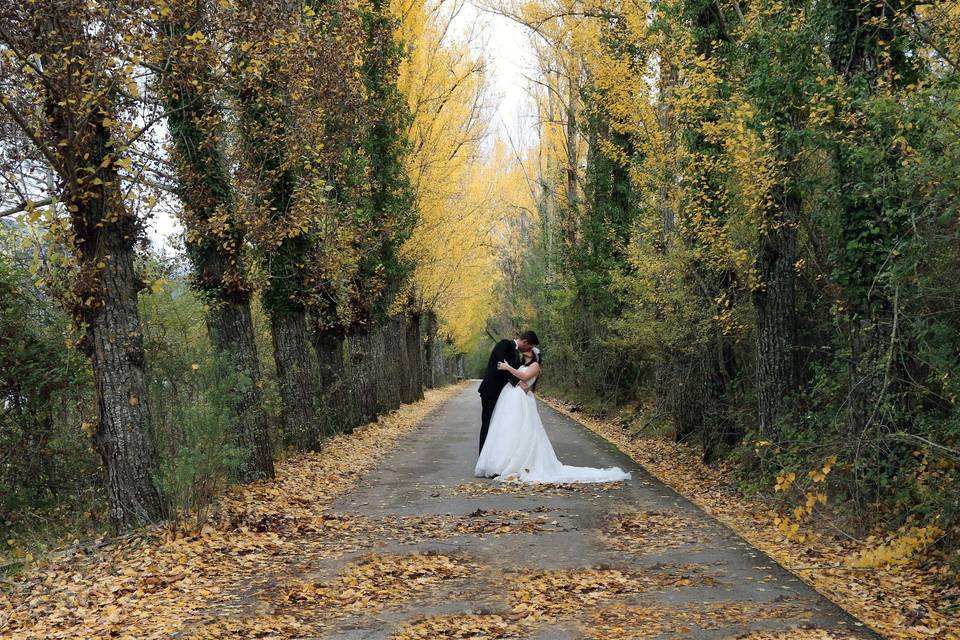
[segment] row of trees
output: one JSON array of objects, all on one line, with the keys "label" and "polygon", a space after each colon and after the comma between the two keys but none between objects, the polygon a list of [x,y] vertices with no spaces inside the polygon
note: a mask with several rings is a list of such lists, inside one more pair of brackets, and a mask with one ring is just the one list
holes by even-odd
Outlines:
[{"label": "row of trees", "polygon": [[648,400],[653,418],[669,420],[678,439],[698,441],[708,462],[735,450],[749,470],[802,470],[836,453],[840,458],[834,489],[861,521],[921,519],[954,526],[960,517],[957,495],[960,425],[956,402],[960,368],[957,272],[958,242],[958,55],[957,4],[828,0],[803,3],[672,0],[634,3],[566,0],[501,9],[531,27],[540,65],[540,147],[527,163],[535,184],[537,250],[511,265],[509,282],[513,319],[542,329],[554,384],[611,403]]},{"label": "row of trees", "polygon": [[[229,383],[221,414],[231,427],[235,479],[245,482],[272,477],[274,455],[261,351],[270,347],[280,403],[281,443],[311,450],[332,432],[352,427],[422,395],[424,363],[429,383],[444,362],[436,353],[437,298],[425,299],[414,275],[420,256],[403,248],[416,231],[423,194],[407,171],[420,157],[411,142],[414,126],[448,117],[446,103],[424,104],[416,113],[401,86],[417,73],[407,63],[414,44],[402,41],[398,9],[379,0],[358,3],[343,1],[150,0],[90,3],[82,0],[13,3],[0,8],[0,139],[4,155],[4,217],[19,214],[35,241],[34,284],[63,304],[72,322],[68,341],[89,359],[97,410],[90,431],[102,462],[112,523],[119,529],[164,518],[170,508],[159,479],[151,364],[145,356],[141,293],[162,291],[165,280],[155,268],[151,280],[141,250],[144,226],[152,215],[175,215],[182,226],[192,294],[202,306],[214,367]],[[478,146],[476,126],[444,162],[451,163]],[[258,343],[254,301],[263,309],[270,341]],[[483,90],[482,78],[450,104],[477,99]],[[422,1],[405,8],[427,22],[428,8]],[[456,70],[448,68],[440,79],[457,87]],[[436,37],[427,43],[442,52],[449,43]]]}]

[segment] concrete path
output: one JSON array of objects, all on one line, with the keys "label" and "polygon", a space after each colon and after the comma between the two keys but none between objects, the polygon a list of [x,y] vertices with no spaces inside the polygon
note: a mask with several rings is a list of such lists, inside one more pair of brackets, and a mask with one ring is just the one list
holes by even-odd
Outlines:
[{"label": "concrete path", "polygon": [[[480,404],[473,384],[441,407],[353,491],[334,503],[332,511],[347,517],[363,516],[388,531],[393,523],[445,522],[445,535],[407,540],[384,534],[317,570],[332,579],[349,565],[370,557],[370,551],[387,556],[424,552],[448,557],[467,569],[409,599],[378,610],[343,615],[328,638],[388,638],[407,627],[410,637],[464,637],[597,638],[724,638],[741,636],[755,630],[828,629],[848,637],[877,638],[852,618],[672,490],[658,482],[609,443],[541,403],[541,415],[559,456],[568,465],[619,466],[633,472],[633,480],[624,484],[516,488],[474,478]],[[460,624],[478,630],[476,635],[456,636],[449,630]]]}]

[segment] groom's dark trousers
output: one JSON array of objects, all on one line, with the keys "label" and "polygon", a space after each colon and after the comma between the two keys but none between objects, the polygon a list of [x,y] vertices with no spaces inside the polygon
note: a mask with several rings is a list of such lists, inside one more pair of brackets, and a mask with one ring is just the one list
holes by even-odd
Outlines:
[{"label": "groom's dark trousers", "polygon": [[501,391],[506,384],[515,385],[520,381],[507,371],[502,371],[497,368],[498,363],[505,360],[513,366],[519,366],[519,356],[516,344],[513,340],[502,340],[497,343],[492,351],[481,383],[478,391],[481,397],[481,426],[479,448],[482,451],[489,427],[490,420]]}]

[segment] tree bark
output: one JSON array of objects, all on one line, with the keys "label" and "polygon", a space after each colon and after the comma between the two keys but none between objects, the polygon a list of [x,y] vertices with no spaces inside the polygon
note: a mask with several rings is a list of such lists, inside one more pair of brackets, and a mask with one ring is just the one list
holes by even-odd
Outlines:
[{"label": "tree bark", "polygon": [[406,402],[414,402],[424,398],[423,394],[422,343],[420,331],[420,315],[414,315],[407,318],[405,335],[408,364],[406,377],[408,390]]},{"label": "tree bark", "polygon": [[423,351],[423,357],[422,368],[425,388],[435,388],[438,384],[436,377],[436,369],[435,365],[436,353],[436,343],[435,339],[436,327],[436,318],[433,312],[428,312],[424,319],[425,333],[422,337]]},{"label": "tree bark", "polygon": [[345,340],[342,335],[334,333],[323,333],[313,332],[311,336],[318,364],[318,378],[320,392],[316,416],[320,429],[320,437],[325,438],[336,433],[344,431],[349,421],[349,395],[348,376],[345,372],[344,345]]},{"label": "tree bark", "polygon": [[800,201],[798,197],[788,196],[784,202],[782,219],[769,221],[772,227],[761,234],[757,268],[762,285],[754,294],[757,329],[756,345],[757,353],[757,392],[760,432],[766,437],[776,440],[778,423],[788,412],[790,399],[797,385],[796,358],[796,304],[795,299],[796,223],[799,218]]},{"label": "tree bark", "polygon": [[367,333],[351,335],[349,346],[351,366],[349,372],[351,382],[353,403],[355,408],[354,427],[377,420],[377,406],[376,391],[373,381],[373,369],[374,361],[371,336]]},{"label": "tree bark", "polygon": [[322,438],[316,419],[316,393],[319,386],[319,376],[318,367],[312,353],[307,327],[305,312],[293,309],[271,314],[271,329],[274,346],[274,355],[281,397],[283,402],[283,421],[286,439],[301,448],[315,448]]},{"label": "tree bark", "polygon": [[[144,369],[144,354],[137,300],[140,281],[134,270],[132,216],[124,212],[118,223],[104,223],[91,246],[105,265],[99,276],[102,307],[87,315],[87,339],[95,386],[99,420],[92,440],[104,463],[111,521],[115,529],[125,529],[163,519],[167,512],[157,484],[157,459],[149,420]],[[105,217],[96,202],[88,202],[81,215],[87,222],[98,223]]]},{"label": "tree bark", "polygon": [[413,370],[412,361],[407,339],[408,319],[405,315],[396,317],[396,339],[397,343],[395,348],[398,358],[398,389],[400,402],[404,404],[416,401],[413,384]]},{"label": "tree bark", "polygon": [[[578,173],[579,169],[578,148],[579,131],[577,122],[578,94],[579,89],[577,79],[572,71],[568,81],[568,89],[566,121],[566,153],[567,157],[566,176],[566,196],[568,209],[569,223],[567,227],[568,236],[567,241],[569,247],[573,247],[576,241],[577,219],[577,213],[579,204],[578,191]],[[575,61],[571,65],[576,69],[577,65]]]},{"label": "tree bark", "polygon": [[743,430],[731,414],[731,407],[734,401],[734,380],[736,376],[736,359],[732,341],[725,339],[718,326],[716,328],[715,338],[704,355],[703,364],[705,368],[703,395],[707,399],[701,432],[702,458],[704,463],[709,464],[719,458],[725,447],[733,447],[743,435]]},{"label": "tree bark", "polygon": [[674,351],[669,353],[669,370],[668,377],[672,382],[667,392],[667,402],[675,428],[675,441],[680,442],[687,442],[698,432],[703,429],[706,403],[704,376],[701,365],[703,358],[702,354]]},{"label": "tree bark", "polygon": [[[110,55],[91,43],[91,26],[83,12],[63,14],[60,7],[37,14],[30,8],[24,17],[34,37],[22,43],[45,74],[37,83],[43,95],[43,140],[35,140],[48,159],[52,159],[62,183],[62,199],[71,221],[72,245],[69,250],[78,272],[66,298],[66,304],[82,334],[79,346],[91,362],[99,417],[92,440],[105,466],[106,488],[112,525],[118,530],[164,519],[167,509],[157,481],[158,467],[148,407],[144,367],[143,339],[138,307],[138,292],[143,284],[135,270],[134,257],[138,228],[136,217],[127,207],[117,166],[121,151],[111,132],[109,121],[117,117],[116,97],[105,87],[114,79],[101,73],[103,60],[83,56]],[[103,29],[109,34],[113,25],[106,24]]]},{"label": "tree bark", "polygon": [[336,390],[336,386],[341,379],[345,364],[344,357],[344,338],[337,334],[313,334],[313,343],[319,365],[319,380],[321,388],[325,395]]},{"label": "tree bark", "polygon": [[260,368],[249,300],[245,298],[235,302],[225,301],[212,304],[207,316],[208,332],[217,355],[239,380],[233,385],[234,441],[245,454],[236,476],[242,482],[274,477],[274,468],[266,414],[263,409]]},{"label": "tree bark", "polygon": [[386,375],[385,385],[389,410],[397,410],[403,402],[404,395],[403,390],[407,367],[406,358],[404,321],[402,316],[392,316],[384,328],[384,351],[386,359],[383,370]]},{"label": "tree bark", "polygon": [[376,414],[381,415],[389,412],[392,408],[390,388],[391,382],[396,386],[397,380],[390,380],[389,374],[391,365],[387,349],[387,340],[388,324],[376,329],[370,336],[371,360],[370,374],[373,387],[376,405]]}]

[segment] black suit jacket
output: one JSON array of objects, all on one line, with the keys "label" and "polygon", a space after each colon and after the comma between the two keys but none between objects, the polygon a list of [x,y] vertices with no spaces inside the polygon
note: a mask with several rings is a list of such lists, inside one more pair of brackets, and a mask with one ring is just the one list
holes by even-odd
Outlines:
[{"label": "black suit jacket", "polygon": [[512,340],[502,340],[497,343],[492,351],[481,383],[478,392],[484,396],[498,396],[507,383],[514,386],[520,381],[509,372],[498,370],[497,364],[505,360],[516,368],[519,364],[519,355],[516,343]]}]

